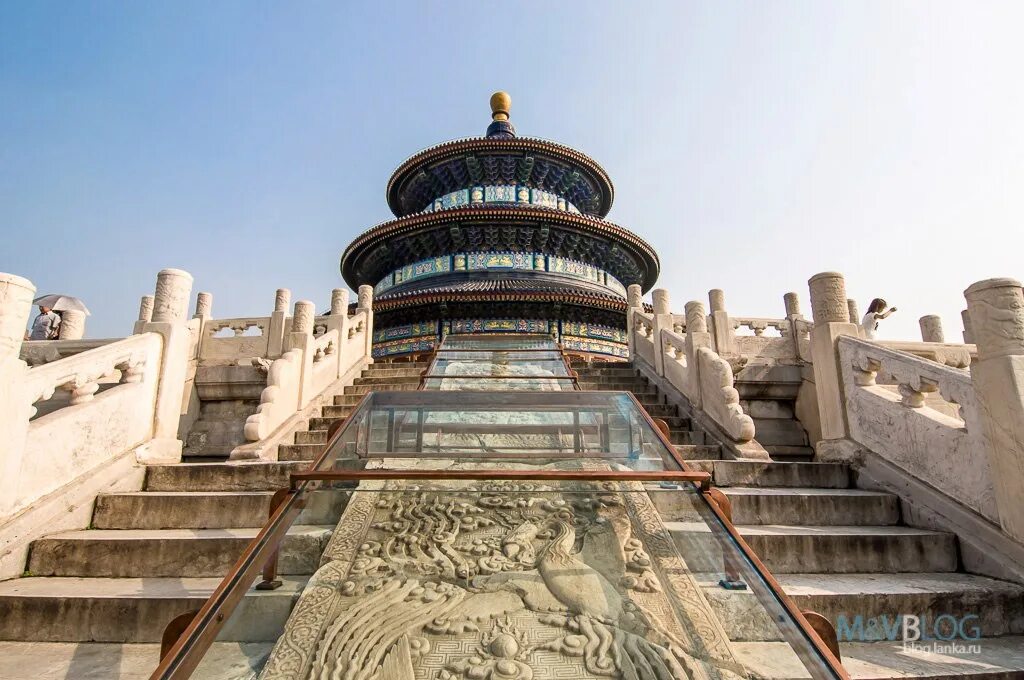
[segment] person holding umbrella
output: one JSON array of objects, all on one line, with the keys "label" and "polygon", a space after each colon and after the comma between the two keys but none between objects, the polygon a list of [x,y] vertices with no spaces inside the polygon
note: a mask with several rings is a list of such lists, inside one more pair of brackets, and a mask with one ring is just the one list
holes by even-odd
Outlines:
[{"label": "person holding umbrella", "polygon": [[59,333],[60,319],[59,315],[47,306],[39,305],[39,313],[32,322],[31,332],[26,334],[28,340],[47,340],[56,339]]},{"label": "person holding umbrella", "polygon": [[50,340],[59,338],[61,319],[58,311],[78,310],[88,315],[89,311],[81,300],[75,297],[62,295],[45,295],[35,299],[33,303],[39,306],[40,314],[33,320],[31,332],[26,334],[26,340]]}]

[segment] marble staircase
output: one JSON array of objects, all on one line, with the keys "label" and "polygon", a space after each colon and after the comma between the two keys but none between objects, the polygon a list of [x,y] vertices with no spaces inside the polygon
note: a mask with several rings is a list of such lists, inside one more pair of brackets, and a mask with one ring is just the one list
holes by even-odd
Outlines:
[{"label": "marble staircase", "polygon": [[[47,536],[33,543],[24,577],[0,583],[0,667],[20,655],[44,654],[61,659],[69,644],[78,644],[67,665],[56,664],[55,677],[136,677],[133,673],[112,671],[126,652],[121,643],[151,647],[137,677],[147,677],[155,664],[162,628],[178,615],[200,607],[267,520],[274,491],[287,485],[289,472],[303,468],[322,451],[330,424],[349,413],[360,396],[371,389],[415,389],[425,364],[372,364],[320,416],[309,419],[309,429],[295,432],[293,445],[281,445],[279,461],[230,461],[225,458],[147,467],[143,491],[99,495],[94,508],[91,528]],[[290,531],[282,548],[280,567],[284,587],[270,591],[249,590],[242,602],[242,610],[220,640],[259,643],[275,639],[309,576],[315,571],[321,554],[344,507],[344,499],[332,495],[312,499]],[[73,659],[90,657],[90,668],[76,670]]]},{"label": "marble staircase", "polygon": [[[629,364],[575,365],[583,389],[631,390],[654,417],[664,418],[689,464],[712,473],[714,482],[729,498],[736,528],[799,606],[817,611],[835,623],[841,617],[894,621],[900,615],[913,614],[933,623],[938,616],[978,616],[983,655],[905,653],[900,642],[873,640],[842,643],[844,662],[853,677],[972,677],[999,678],[1024,677],[1024,586],[961,571],[956,536],[903,524],[899,498],[892,494],[856,489],[852,471],[844,464],[812,462],[802,449],[781,448],[780,461],[722,460],[721,447],[691,429],[690,422]],[[732,628],[727,631],[741,650],[755,658],[779,653],[781,646],[771,620],[755,620],[764,614],[753,604],[751,591],[726,591],[719,586],[720,564],[706,564],[705,593]],[[703,522],[696,522],[672,493],[651,493],[667,527],[686,554],[693,554],[695,545],[704,545],[704,556],[722,553]],[[794,667],[779,667],[779,678],[800,672]],[[773,401],[765,392],[756,401]],[[748,387],[747,399],[757,395]]]}]

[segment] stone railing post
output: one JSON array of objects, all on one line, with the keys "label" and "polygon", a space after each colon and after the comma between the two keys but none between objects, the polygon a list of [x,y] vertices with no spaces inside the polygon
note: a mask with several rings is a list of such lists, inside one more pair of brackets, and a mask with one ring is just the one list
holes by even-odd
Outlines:
[{"label": "stone railing post", "polygon": [[841,274],[834,272],[824,272],[811,277],[809,284],[814,327],[811,332],[810,344],[816,393],[820,418],[822,440],[814,444],[818,455],[827,459],[841,459],[846,457],[846,447],[843,443],[847,435],[844,396],[837,350],[837,338],[843,335],[858,336],[858,326],[850,321],[844,280]]},{"label": "stone railing post", "polygon": [[653,334],[655,366],[656,373],[660,376],[665,376],[665,352],[661,335],[662,329],[673,330],[673,320],[671,312],[669,294],[667,290],[658,288],[652,292],[653,304]]},{"label": "stone railing post", "polygon": [[971,319],[968,309],[961,310],[961,317],[963,325],[963,331],[962,333],[964,344],[974,344],[974,340],[973,333],[971,329]]},{"label": "stone railing post", "polygon": [[297,349],[301,351],[299,394],[298,408],[303,408],[315,395],[311,391],[314,353],[313,348],[314,340],[315,306],[313,302],[304,300],[295,302],[291,332],[289,336],[288,349]]},{"label": "stone railing post", "polygon": [[642,289],[640,285],[636,284],[631,284],[627,289],[627,339],[629,355],[631,359],[635,359],[635,347],[634,336],[635,330],[633,320],[633,311],[636,309],[642,309],[643,304],[642,299]]},{"label": "stone railing post", "polygon": [[199,292],[197,295],[195,309],[194,318],[209,319],[212,314],[212,307],[213,297],[211,293],[207,292]]},{"label": "stone railing post", "polygon": [[179,462],[181,457],[182,443],[178,438],[178,429],[183,407],[185,383],[188,377],[189,352],[191,336],[188,324],[188,309],[193,277],[187,272],[176,269],[163,269],[157,276],[151,322],[141,322],[140,332],[154,332],[163,336],[163,343],[154,420],[153,440],[144,452],[139,456],[140,462],[149,463]]},{"label": "stone railing post", "polygon": [[274,310],[271,315],[268,330],[268,359],[275,359],[280,357],[285,349],[285,329],[291,296],[290,289],[280,288],[276,290]]},{"label": "stone railing post", "polygon": [[922,341],[940,343],[944,342],[944,335],[940,317],[936,315],[926,315],[919,319]]},{"label": "stone railing post", "polygon": [[701,408],[703,403],[700,386],[699,363],[697,355],[700,348],[711,348],[713,341],[707,325],[707,317],[704,306],[700,301],[691,301],[685,304],[685,312],[687,331],[684,343],[684,351],[687,363],[689,380],[683,391],[696,408]]},{"label": "stone railing post", "polygon": [[1019,281],[1007,278],[998,278],[976,282],[965,291],[974,339],[977,345],[978,357],[970,366],[971,378],[975,388],[986,438],[1000,523],[1005,531],[1018,541],[1024,541],[1024,505],[1021,501],[1021,490],[1024,486],[1024,292]]},{"label": "stone railing post", "polygon": [[336,288],[332,290],[331,303],[331,310],[326,322],[328,331],[335,329],[338,331],[338,377],[342,376],[347,361],[340,351],[342,344],[347,337],[349,322],[348,315],[349,293],[347,289]]},{"label": "stone railing post", "polygon": [[800,357],[800,335],[795,321],[803,319],[800,306],[798,293],[794,292],[788,292],[783,295],[785,310],[785,316],[788,322],[790,338],[793,344],[793,349],[795,357]]},{"label": "stone railing post", "polygon": [[32,407],[23,394],[23,386],[28,370],[27,364],[19,358],[27,324],[30,318],[35,287],[29,280],[12,274],[0,273],[0,431],[3,441],[0,447],[0,517],[4,517],[13,506],[20,477]]},{"label": "stone railing post", "polygon": [[714,345],[715,351],[722,356],[732,355],[734,351],[734,330],[725,307],[724,291],[720,289],[711,289],[709,293],[710,313],[708,319],[708,325]]},{"label": "stone railing post", "polygon": [[801,312],[798,293],[794,292],[789,292],[783,295],[784,301],[785,311],[787,319],[796,318],[803,318]]},{"label": "stone railing post", "polygon": [[848,318],[849,322],[855,324],[860,324],[860,316],[856,300],[849,298],[847,300]]},{"label": "stone railing post", "polygon": [[61,312],[61,321],[59,329],[59,340],[76,340],[84,338],[85,332],[86,317],[85,313],[79,310],[67,310]]},{"label": "stone railing post", "polygon": [[150,295],[143,295],[141,298],[138,318],[134,325],[133,334],[140,334],[144,325],[152,320],[154,304],[154,296]]},{"label": "stone railing post", "polygon": [[365,311],[365,356],[372,359],[373,331],[373,313],[372,309],[373,291],[373,287],[367,284],[359,286],[357,293],[357,312]]}]

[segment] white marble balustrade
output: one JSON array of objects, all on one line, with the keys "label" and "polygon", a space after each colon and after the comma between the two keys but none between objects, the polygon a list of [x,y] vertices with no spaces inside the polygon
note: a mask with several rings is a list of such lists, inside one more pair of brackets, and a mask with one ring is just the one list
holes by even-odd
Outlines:
[{"label": "white marble balustrade", "polygon": [[[838,338],[838,350],[850,438],[893,464],[994,521],[998,520],[991,473],[976,393],[969,373],[852,336]],[[890,385],[878,384],[882,376]]]}]

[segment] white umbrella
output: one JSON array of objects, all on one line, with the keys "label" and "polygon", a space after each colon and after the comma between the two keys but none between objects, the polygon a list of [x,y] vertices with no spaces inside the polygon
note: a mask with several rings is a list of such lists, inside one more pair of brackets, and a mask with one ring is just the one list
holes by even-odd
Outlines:
[{"label": "white umbrella", "polygon": [[61,311],[76,310],[84,312],[87,316],[91,314],[82,300],[76,297],[56,294],[50,294],[36,298],[32,303],[38,306],[47,307],[55,311]]}]

